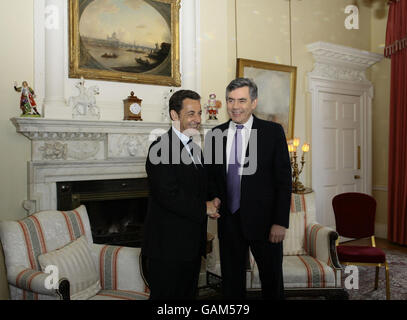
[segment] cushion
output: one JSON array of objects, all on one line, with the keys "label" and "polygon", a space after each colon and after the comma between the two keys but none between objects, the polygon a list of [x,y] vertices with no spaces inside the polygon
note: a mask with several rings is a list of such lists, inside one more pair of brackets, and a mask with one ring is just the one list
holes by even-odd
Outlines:
[{"label": "cushion", "polygon": [[81,206],[71,211],[63,211],[51,210],[38,212],[21,220],[15,221],[0,221],[0,235],[4,251],[5,260],[7,269],[14,266],[22,266],[36,270],[40,270],[41,267],[38,261],[38,256],[45,253],[53,251],[66,245],[85,234],[89,244],[93,243],[89,219],[85,205]]},{"label": "cushion", "polygon": [[309,223],[315,222],[315,202],[314,193],[310,193],[306,194],[292,194],[290,210],[289,227],[286,232],[285,239],[283,242],[283,255],[302,255],[307,253],[304,247],[304,243],[306,234],[306,228]]},{"label": "cushion", "polygon": [[304,239],[306,224],[306,216],[305,212],[291,212],[290,214],[289,227],[286,231],[285,238],[283,242],[283,255],[301,255],[306,254],[304,247]]},{"label": "cushion", "polygon": [[375,263],[383,263],[386,261],[386,257],[384,251],[379,248],[366,246],[352,246],[342,245],[337,247],[337,252],[338,258],[340,262],[346,262]]},{"label": "cushion", "polygon": [[[335,275],[335,271],[325,263],[313,257],[305,255],[299,255],[295,256],[284,256],[283,261],[283,270],[284,288],[335,288],[337,283],[340,283],[340,274]],[[246,287],[250,289],[257,289],[261,288],[261,284],[257,264],[255,264],[250,281]]]},{"label": "cushion", "polygon": [[81,236],[76,240],[61,248],[51,252],[43,254],[38,257],[39,262],[43,271],[49,265],[57,266],[59,274],[59,278],[67,278],[70,283],[70,288],[71,300],[80,300],[89,299],[98,293],[101,289],[99,278],[96,267],[92,258],[89,246],[85,236]]}]

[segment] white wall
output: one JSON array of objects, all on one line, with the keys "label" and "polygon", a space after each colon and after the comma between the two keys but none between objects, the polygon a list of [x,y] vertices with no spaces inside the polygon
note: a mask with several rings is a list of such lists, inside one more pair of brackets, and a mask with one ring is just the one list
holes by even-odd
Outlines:
[{"label": "white wall", "polygon": [[[19,102],[20,95],[13,90],[13,80],[20,82],[27,80],[31,85],[33,81],[33,0],[16,0],[12,1],[0,1],[0,10],[1,14],[0,25],[0,43],[2,44],[0,52],[0,103],[1,107],[0,128],[0,182],[0,219],[17,219],[25,216],[25,211],[20,204],[27,195],[27,173],[26,164],[30,157],[30,144],[26,138],[17,134],[14,127],[9,119],[20,115]],[[1,253],[0,255],[0,299],[8,297],[8,291],[5,280]]]},{"label": "white wall", "polygon": [[17,81],[21,85],[22,81],[27,80],[31,86],[33,82],[33,0],[18,0],[16,1],[0,1],[0,10],[2,14],[0,21],[0,39],[2,46],[0,53],[1,68],[0,83],[0,101],[1,105],[0,130],[0,148],[1,152],[0,181],[0,219],[22,217],[25,212],[21,206],[21,200],[26,198],[27,191],[26,161],[30,158],[30,143],[25,137],[16,134],[15,128],[9,119],[21,114],[19,107],[20,94],[13,90],[13,80]]}]

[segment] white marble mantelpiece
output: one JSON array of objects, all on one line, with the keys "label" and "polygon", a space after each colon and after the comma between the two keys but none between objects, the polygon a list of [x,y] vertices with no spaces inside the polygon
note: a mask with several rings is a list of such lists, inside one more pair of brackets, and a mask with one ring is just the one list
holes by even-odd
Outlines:
[{"label": "white marble mantelpiece", "polygon": [[12,118],[11,120],[16,127],[17,131],[31,140],[32,156],[32,161],[51,160],[57,161],[62,160],[82,161],[85,160],[107,160],[115,158],[141,157],[146,156],[147,149],[152,140],[158,135],[168,130],[170,124],[152,123],[128,121],[98,121],[66,120],[23,118]]},{"label": "white marble mantelpiece", "polygon": [[[31,142],[31,159],[28,163],[28,198],[23,204],[29,214],[41,210],[56,209],[56,182],[141,178],[146,177],[145,162],[149,146],[155,138],[169,130],[170,124],[161,123],[126,121],[94,121],[32,118],[11,118],[17,132],[27,137]],[[202,133],[213,126],[203,124]]]},{"label": "white marble mantelpiece", "polygon": [[160,128],[165,129],[169,128],[170,123],[158,123],[139,121],[105,121],[83,120],[57,119],[33,118],[16,117],[11,119],[18,132],[30,139],[36,139],[36,134],[51,133],[80,133],[105,134],[112,133],[117,134],[142,133],[149,132],[154,129]]}]

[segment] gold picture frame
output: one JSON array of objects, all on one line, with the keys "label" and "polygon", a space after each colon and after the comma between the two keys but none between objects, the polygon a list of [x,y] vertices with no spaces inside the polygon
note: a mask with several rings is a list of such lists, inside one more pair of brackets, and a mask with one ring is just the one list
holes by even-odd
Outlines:
[{"label": "gold picture frame", "polygon": [[296,87],[297,67],[238,58],[237,61],[237,77],[243,77],[252,79],[257,84],[259,91],[258,105],[255,110],[254,114],[258,117],[265,120],[270,120],[279,123],[283,126],[286,136],[288,140],[293,138],[294,130],[294,121],[296,94]]},{"label": "gold picture frame", "polygon": [[138,83],[177,87],[181,86],[179,23],[180,0],[105,0],[101,2],[97,0],[69,0],[69,77],[111,81]]}]

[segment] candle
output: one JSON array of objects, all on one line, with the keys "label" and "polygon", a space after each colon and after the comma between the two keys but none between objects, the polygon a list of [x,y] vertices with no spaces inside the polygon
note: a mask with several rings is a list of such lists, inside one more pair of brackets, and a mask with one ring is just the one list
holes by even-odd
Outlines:
[{"label": "candle", "polygon": [[294,138],[293,141],[293,145],[296,149],[298,147],[300,143],[300,139],[298,138]]},{"label": "candle", "polygon": [[308,144],[304,144],[302,147],[302,151],[305,153],[309,151],[310,147],[310,145]]},{"label": "candle", "polygon": [[294,148],[293,144],[289,144],[288,147],[289,152],[294,152]]}]

